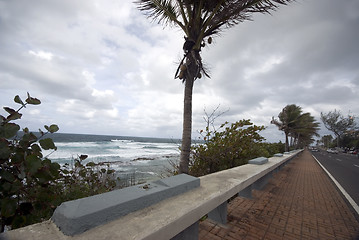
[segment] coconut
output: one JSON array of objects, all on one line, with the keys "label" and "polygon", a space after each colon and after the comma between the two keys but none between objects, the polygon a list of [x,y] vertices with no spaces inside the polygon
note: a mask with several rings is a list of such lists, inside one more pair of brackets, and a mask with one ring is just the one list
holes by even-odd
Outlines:
[{"label": "coconut", "polygon": [[212,37],[209,37],[208,40],[208,44],[211,44],[212,42]]},{"label": "coconut", "polygon": [[181,71],[185,71],[187,69],[186,65],[182,64],[181,63],[180,69]]},{"label": "coconut", "polygon": [[183,79],[184,77],[184,71],[180,71],[179,75],[178,76],[179,79]]}]

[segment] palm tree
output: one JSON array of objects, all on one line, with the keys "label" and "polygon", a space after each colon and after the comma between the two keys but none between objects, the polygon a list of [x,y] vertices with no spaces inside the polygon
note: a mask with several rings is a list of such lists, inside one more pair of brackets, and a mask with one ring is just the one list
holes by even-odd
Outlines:
[{"label": "palm tree", "polygon": [[279,121],[273,118],[272,116],[272,120],[271,123],[276,125],[279,129],[279,130],[284,131],[285,135],[285,151],[289,151],[289,142],[288,138],[290,134],[294,132],[293,130],[300,116],[302,111],[301,107],[297,106],[294,104],[290,105],[285,106],[278,116],[279,120]]},{"label": "palm tree", "polygon": [[209,76],[203,64],[200,52],[205,43],[211,44],[213,37],[223,30],[246,20],[251,20],[252,14],[256,12],[263,13],[268,13],[272,10],[274,10],[281,4],[286,4],[293,0],[136,0],[135,3],[138,4],[138,9],[144,12],[150,18],[163,24],[178,27],[184,32],[184,44],[183,46],[184,56],[179,65],[175,74],[175,78],[179,78],[185,83],[184,98],[183,127],[181,153],[179,171],[181,173],[188,173],[188,169],[191,144],[192,122],[192,96],[194,81],[202,77],[202,75],[209,77]]},{"label": "palm tree", "polygon": [[[278,116],[279,117],[279,121],[272,117],[271,123],[276,125],[280,130],[284,131],[286,139],[285,148],[286,151],[289,151],[289,146],[303,147],[309,145],[314,141],[313,136],[319,136],[317,132],[319,131],[319,125],[320,125],[310,113],[302,113],[302,108],[294,104],[285,106]],[[291,137],[291,144],[289,144],[288,137]]]},{"label": "palm tree", "polygon": [[310,113],[304,113],[299,116],[299,117],[295,125],[293,130],[293,134],[295,138],[295,144],[297,148],[306,146],[314,142],[313,136],[319,136],[318,132],[320,128],[320,125]]}]

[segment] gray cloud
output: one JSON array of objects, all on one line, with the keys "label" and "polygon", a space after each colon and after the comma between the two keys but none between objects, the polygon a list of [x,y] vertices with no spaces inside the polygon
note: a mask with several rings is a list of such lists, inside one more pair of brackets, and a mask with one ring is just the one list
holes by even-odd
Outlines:
[{"label": "gray cloud", "polygon": [[[183,83],[172,78],[182,55],[183,34],[177,29],[166,28],[151,22],[138,11],[130,0],[117,2],[107,1],[53,1],[37,0],[31,1],[0,1],[0,99],[3,105],[10,105],[14,95],[29,92],[43,101],[43,105],[29,109],[21,123],[37,130],[39,124],[59,123],[62,132],[72,132],[164,137],[180,137],[182,125]],[[204,128],[203,109],[210,111],[220,104],[222,110],[230,110],[218,119],[218,123],[250,118],[258,125],[268,126],[264,134],[268,140],[284,139],[280,131],[269,124],[271,117],[277,115],[285,105],[293,103],[302,106],[305,111],[309,111],[319,120],[320,112],[327,112],[335,108],[344,112],[359,113],[358,97],[359,93],[359,49],[356,44],[359,40],[359,2],[355,0],[323,0],[311,1],[301,0],[280,8],[271,15],[256,14],[252,21],[242,23],[224,32],[214,39],[214,43],[205,47],[202,52],[204,60],[211,72],[211,79],[203,78],[196,81],[193,99],[193,131]]]}]

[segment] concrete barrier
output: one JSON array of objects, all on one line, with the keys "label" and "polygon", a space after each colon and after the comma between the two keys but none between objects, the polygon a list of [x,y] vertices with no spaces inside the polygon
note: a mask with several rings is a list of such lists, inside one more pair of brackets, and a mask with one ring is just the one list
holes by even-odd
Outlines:
[{"label": "concrete barrier", "polygon": [[176,195],[184,193],[192,189],[200,186],[200,179],[184,174],[178,175],[145,184],[138,185],[93,196],[66,202],[57,207],[51,219],[65,235],[73,235],[81,233],[96,226],[101,225],[130,213],[144,208]]},{"label": "concrete barrier", "polygon": [[[192,188],[192,190],[165,199],[119,217],[113,218],[109,215],[110,220],[104,223],[98,217],[99,225],[93,227],[84,232],[79,233],[73,236],[68,236],[61,232],[56,224],[51,220],[7,232],[0,236],[10,240],[14,239],[41,240],[46,239],[61,240],[65,240],[69,239],[73,240],[122,239],[154,239],[158,240],[179,239],[186,239],[190,240],[198,238],[198,221],[205,215],[225,225],[227,212],[227,200],[236,195],[246,195],[246,197],[251,197],[251,191],[260,185],[264,184],[267,178],[288,161],[294,158],[301,150],[298,151],[287,153],[282,156],[277,156],[270,158],[267,162],[260,165],[254,164],[248,164],[200,177],[200,186]],[[150,189],[159,189],[164,180],[164,185],[170,186],[164,178],[161,183]],[[94,220],[95,220],[96,213],[91,213]],[[106,210],[107,213],[112,214],[112,210]],[[105,198],[111,203],[112,199]],[[199,181],[195,179],[196,185]],[[74,214],[81,218],[79,214]],[[176,182],[173,178],[171,181]]]}]

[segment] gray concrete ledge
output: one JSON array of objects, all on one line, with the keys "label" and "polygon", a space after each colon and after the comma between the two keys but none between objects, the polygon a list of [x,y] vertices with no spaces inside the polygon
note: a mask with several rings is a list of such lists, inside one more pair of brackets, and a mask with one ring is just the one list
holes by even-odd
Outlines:
[{"label": "gray concrete ledge", "polygon": [[91,228],[108,222],[132,212],[139,210],[166,199],[200,186],[200,179],[185,174],[181,174],[175,176],[148,183],[113,191],[106,193],[62,203],[55,211],[52,217],[52,220],[65,235],[73,235],[81,233]]}]

